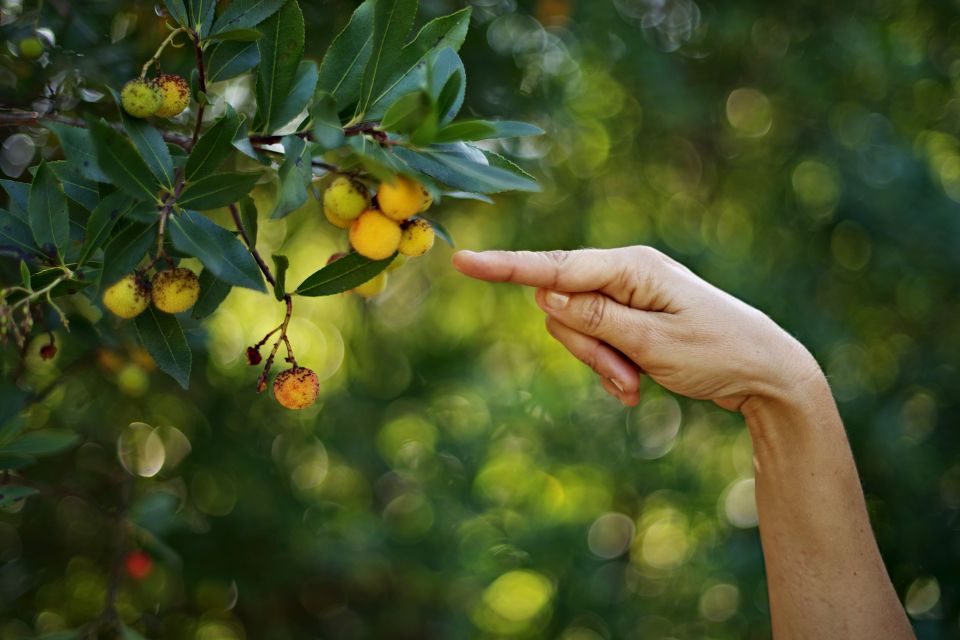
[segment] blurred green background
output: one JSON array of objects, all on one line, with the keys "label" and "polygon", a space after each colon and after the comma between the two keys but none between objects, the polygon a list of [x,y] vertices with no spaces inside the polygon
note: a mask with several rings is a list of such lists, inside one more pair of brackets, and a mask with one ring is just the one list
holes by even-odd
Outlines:
[{"label": "blurred green background", "polygon": [[[78,322],[51,363],[29,355],[27,384],[51,391],[29,414],[30,423],[77,429],[84,444],[25,472],[48,493],[0,513],[0,639],[26,638],[81,626],[102,610],[118,532],[155,561],[144,580],[124,574],[118,597],[122,617],[148,638],[242,639],[358,638],[766,638],[771,634],[753,495],[751,446],[740,417],[645,386],[643,404],[629,411],[604,395],[592,374],[547,337],[530,291],[466,281],[449,267],[450,248],[444,246],[392,275],[388,291],[368,304],[353,296],[298,301],[291,335],[300,360],[322,378],[321,403],[302,413],[289,412],[257,393],[242,351],[280,320],[283,305],[238,289],[208,323],[190,325],[191,339],[201,351],[190,392],[183,392],[138,353],[129,325]],[[920,639],[960,637],[960,143],[960,4],[951,0],[864,0],[773,3],[756,0],[473,0],[475,23],[462,53],[468,72],[467,114],[531,120],[549,133],[505,148],[544,183],[543,194],[499,198],[495,206],[445,201],[438,214],[462,247],[547,249],[651,244],[691,266],[698,274],[763,310],[809,346],[829,375],[852,441],[881,550]],[[102,92],[132,76],[165,35],[151,3],[47,1],[42,20],[59,45],[38,65],[7,52],[34,4],[3,0],[0,84],[3,106],[29,107],[50,83],[66,88],[55,109],[112,116]],[[310,274],[345,241],[313,204],[280,222],[261,222],[260,251],[282,248],[292,259],[291,282]],[[309,54],[319,59],[356,2],[304,2]],[[449,12],[467,2],[421,0],[421,20]],[[56,152],[43,131],[24,129],[40,154]],[[189,72],[189,50],[165,61],[167,71]],[[218,89],[238,101],[249,88],[241,83]]]}]

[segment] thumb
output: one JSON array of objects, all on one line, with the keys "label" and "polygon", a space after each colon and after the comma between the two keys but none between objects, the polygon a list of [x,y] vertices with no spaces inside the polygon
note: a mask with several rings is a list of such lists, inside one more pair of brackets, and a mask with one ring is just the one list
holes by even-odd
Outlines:
[{"label": "thumb", "polygon": [[549,315],[564,325],[583,334],[592,336],[631,356],[637,353],[637,346],[646,342],[645,335],[650,327],[650,313],[627,307],[604,295],[596,292],[582,293],[568,293],[539,288],[536,297],[538,305]]}]

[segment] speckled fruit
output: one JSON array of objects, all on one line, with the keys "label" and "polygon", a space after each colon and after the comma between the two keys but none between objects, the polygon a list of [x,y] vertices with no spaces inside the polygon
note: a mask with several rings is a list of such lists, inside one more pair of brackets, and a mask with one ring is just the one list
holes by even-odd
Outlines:
[{"label": "speckled fruit", "polygon": [[353,221],[351,220],[341,218],[332,213],[332,212],[324,206],[324,214],[328,221],[335,226],[342,229],[346,229],[350,227]]},{"label": "speckled fruit", "polygon": [[132,116],[140,118],[145,118],[155,114],[160,107],[162,102],[161,92],[150,82],[141,78],[137,78],[126,83],[121,92],[121,102],[125,111]]},{"label": "speckled fruit", "polygon": [[315,372],[306,367],[294,367],[277,375],[273,383],[274,396],[278,403],[287,409],[296,410],[307,408],[315,403],[319,394],[319,380]]},{"label": "speckled fruit", "polygon": [[34,36],[25,38],[19,42],[18,49],[20,56],[28,60],[37,60],[43,55],[45,48],[43,41],[37,37]]},{"label": "speckled fruit", "polygon": [[351,221],[370,207],[370,197],[367,188],[360,182],[342,176],[335,179],[323,193],[323,203],[325,211],[340,219]]},{"label": "speckled fruit", "polygon": [[351,245],[362,255],[372,260],[383,260],[393,255],[398,249],[401,238],[401,231],[398,223],[375,210],[370,210],[365,212],[352,223],[349,234]]},{"label": "speckled fruit", "polygon": [[103,291],[102,300],[105,307],[112,313],[120,318],[129,319],[136,317],[146,309],[150,301],[150,294],[146,286],[135,275],[131,274],[123,278]]},{"label": "speckled fruit", "polygon": [[403,226],[401,241],[398,248],[400,253],[406,256],[413,257],[421,256],[428,252],[434,245],[435,237],[435,231],[428,221],[421,218],[417,218],[410,221]]},{"label": "speckled fruit", "polygon": [[161,94],[161,103],[154,115],[159,117],[170,118],[178,115],[188,106],[190,99],[190,89],[186,80],[181,76],[170,74],[163,74],[154,79],[154,84]]},{"label": "speckled fruit", "polygon": [[426,188],[421,185],[421,189],[423,196],[423,203],[418,213],[423,213],[430,209],[433,204],[434,200],[433,196]]},{"label": "speckled fruit", "polygon": [[175,268],[159,272],[152,281],[152,298],[154,306],[161,311],[173,314],[188,310],[195,304],[199,296],[200,288],[198,276],[190,270],[185,268]]},{"label": "speckled fruit", "polygon": [[396,176],[393,182],[385,182],[380,184],[377,195],[379,207],[383,214],[396,221],[403,221],[420,212],[425,204],[424,190],[420,184],[413,179],[403,176]]},{"label": "speckled fruit", "polygon": [[388,281],[388,273],[382,272],[365,283],[354,288],[352,292],[364,298],[371,298],[383,292],[386,288]]}]

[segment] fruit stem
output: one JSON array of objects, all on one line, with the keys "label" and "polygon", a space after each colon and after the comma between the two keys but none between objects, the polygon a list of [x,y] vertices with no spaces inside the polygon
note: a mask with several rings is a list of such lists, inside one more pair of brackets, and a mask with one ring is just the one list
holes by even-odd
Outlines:
[{"label": "fruit stem", "polygon": [[159,60],[160,57],[165,48],[170,44],[176,36],[185,31],[184,27],[178,27],[171,32],[168,36],[161,44],[152,57],[143,65],[140,78],[145,79],[151,65],[156,64],[158,72],[160,71]]}]

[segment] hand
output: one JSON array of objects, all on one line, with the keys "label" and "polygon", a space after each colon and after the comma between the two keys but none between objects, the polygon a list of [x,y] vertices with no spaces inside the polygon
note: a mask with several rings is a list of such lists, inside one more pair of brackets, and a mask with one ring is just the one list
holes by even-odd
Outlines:
[{"label": "hand", "polygon": [[705,282],[679,263],[650,247],[636,246],[616,249],[542,252],[458,252],[453,259],[454,266],[466,275],[487,281],[508,282],[537,287],[536,301],[547,315],[546,326],[551,335],[599,375],[605,389],[630,407],[639,403],[640,375],[645,374],[670,391],[692,398],[708,399],[729,410],[740,410],[749,397],[785,398],[801,383],[823,374],[807,350],[763,313]]}]

